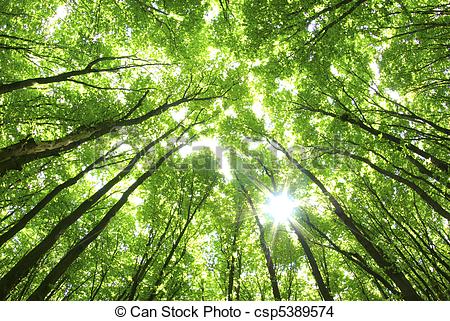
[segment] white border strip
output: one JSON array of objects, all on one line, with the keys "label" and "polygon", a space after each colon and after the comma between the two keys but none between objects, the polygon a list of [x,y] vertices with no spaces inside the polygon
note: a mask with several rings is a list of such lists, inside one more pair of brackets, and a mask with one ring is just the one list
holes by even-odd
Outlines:
[{"label": "white border strip", "polygon": [[146,301],[128,302],[103,302],[0,302],[0,320],[24,320],[49,321],[92,320],[96,321],[111,320],[165,320],[243,320],[248,321],[259,320],[264,321],[279,320],[336,320],[340,321],[401,320],[413,321],[418,320],[443,320],[448,318],[450,310],[450,301],[440,302],[212,302],[150,302]]}]

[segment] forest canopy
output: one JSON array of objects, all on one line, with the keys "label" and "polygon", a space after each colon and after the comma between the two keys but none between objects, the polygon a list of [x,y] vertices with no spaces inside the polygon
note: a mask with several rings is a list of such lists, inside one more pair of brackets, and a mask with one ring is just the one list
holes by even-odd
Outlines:
[{"label": "forest canopy", "polygon": [[450,4],[440,0],[329,0],[325,1],[273,0],[78,0],[20,1],[0,0],[0,300],[450,300]]}]

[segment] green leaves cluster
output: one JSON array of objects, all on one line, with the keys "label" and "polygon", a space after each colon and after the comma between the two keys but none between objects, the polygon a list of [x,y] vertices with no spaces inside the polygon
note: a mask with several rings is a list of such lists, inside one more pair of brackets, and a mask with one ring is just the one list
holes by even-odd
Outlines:
[{"label": "green leaves cluster", "polygon": [[[448,300],[450,276],[449,227],[450,209],[449,114],[449,5],[441,1],[376,1],[354,0],[310,1],[285,0],[193,1],[0,1],[0,298],[4,300],[311,300]],[[285,191],[298,205],[289,222],[279,225],[263,208],[269,197]]]}]

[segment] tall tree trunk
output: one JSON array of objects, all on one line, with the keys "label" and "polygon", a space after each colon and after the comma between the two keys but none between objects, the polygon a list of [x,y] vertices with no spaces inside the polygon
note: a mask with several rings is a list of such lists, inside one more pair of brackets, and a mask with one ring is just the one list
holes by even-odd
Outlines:
[{"label": "tall tree trunk", "polygon": [[264,227],[261,223],[256,209],[253,203],[253,201],[248,192],[245,188],[243,184],[238,180],[239,184],[242,191],[247,200],[259,230],[259,234],[260,246],[265,258],[271,284],[272,292],[275,300],[280,301],[282,300],[279,288],[277,276],[270,249],[267,244],[265,240],[265,232]]},{"label": "tall tree trunk", "polygon": [[335,209],[335,213],[346,226],[373,259],[393,281],[399,288],[405,300],[422,300],[406,277],[393,262],[389,260],[388,256],[383,253],[381,249],[374,245],[361,231],[352,218],[347,215],[338,200],[330,193],[319,179],[311,172],[302,166],[300,164],[282,145],[275,140],[271,139],[273,146],[284,153],[290,162],[314,183],[319,187],[323,195],[327,197]]},{"label": "tall tree trunk", "polygon": [[293,222],[289,222],[294,231],[298,238],[301,244],[305,254],[307,257],[313,275],[322,297],[326,301],[333,301],[333,298],[329,290],[324,281],[314,256],[309,245],[307,241],[297,226]]},{"label": "tall tree trunk", "polygon": [[361,120],[357,118],[353,118],[349,113],[345,113],[342,115],[338,115],[332,112],[317,108],[313,108],[313,107],[296,103],[298,105],[303,109],[314,112],[318,112],[324,115],[330,116],[341,121],[354,125],[360,128],[374,136],[387,141],[394,143],[399,151],[402,151],[404,147],[408,150],[424,159],[430,159],[431,163],[444,172],[448,174],[450,167],[448,163],[408,142],[407,142],[395,136],[369,126]]},{"label": "tall tree trunk", "polygon": [[[203,195],[200,201],[193,207],[193,195],[194,191],[191,185],[191,193],[188,206],[187,215],[186,221],[181,231],[172,245],[171,249],[168,254],[162,266],[159,270],[157,278],[152,287],[148,296],[147,300],[151,301],[155,300],[158,294],[157,291],[158,287],[162,284],[166,275],[166,271],[182,239],[195,215],[202,206],[209,196],[211,192],[212,187],[215,182],[214,180],[213,182]],[[182,209],[182,203],[180,203],[179,208],[180,212]]]},{"label": "tall tree trunk", "polygon": [[[0,150],[0,177],[10,170],[21,170],[23,165],[36,160],[52,156],[56,156],[79,146],[86,142],[96,139],[106,134],[116,132],[121,128],[138,124],[143,122],[166,111],[171,108],[190,101],[205,101],[214,99],[221,96],[207,97],[197,97],[202,92],[198,92],[188,95],[186,94],[181,98],[170,103],[165,103],[141,116],[130,119],[121,119],[113,121],[105,121],[94,126],[88,127],[82,126],[65,136],[52,141],[46,141],[36,142],[33,137],[25,139],[17,143]],[[137,109],[142,103],[147,94],[146,92],[136,105],[131,110]]]},{"label": "tall tree trunk", "polygon": [[[335,243],[322,231],[310,221],[307,216],[305,223],[309,226],[315,231],[323,238],[328,241],[332,249],[339,253],[352,262],[358,266],[364,271],[373,277],[375,281],[375,284],[379,284],[376,282],[381,282],[385,289],[389,290],[393,294],[398,295],[399,293],[392,285],[388,280],[368,266],[365,260],[360,254],[356,253],[349,252],[344,250]],[[380,291],[381,295],[385,295],[385,291]]]},{"label": "tall tree trunk", "polygon": [[74,245],[58,263],[48,274],[35,291],[30,296],[27,300],[44,300],[47,295],[54,285],[70,266],[93,241],[95,241],[100,234],[106,227],[110,221],[119,211],[127,201],[130,195],[152,175],[164,162],[168,158],[185,144],[181,144],[173,148],[157,161],[148,171],[143,174],[123,193],[121,197],[106,214],[98,224],[75,245]]},{"label": "tall tree trunk", "polygon": [[[157,256],[162,245],[167,236],[172,221],[174,216],[173,216],[171,211],[170,216],[168,221],[163,232],[160,236],[151,256],[148,258],[148,250],[144,255],[132,278],[132,282],[129,290],[126,289],[120,299],[125,299],[131,301],[135,299],[137,292],[138,288],[140,284],[144,278],[149,268],[154,261],[155,257]],[[147,243],[147,247],[151,244]]]},{"label": "tall tree trunk", "polygon": [[410,143],[405,142],[401,139],[393,135],[381,131],[372,127],[367,126],[365,123],[358,119],[355,119],[351,117],[342,117],[342,116],[338,118],[345,121],[357,126],[373,135],[394,143],[402,148],[404,147],[415,154],[425,159],[430,159],[431,163],[441,170],[448,174],[450,167],[448,163],[429,153],[425,151]]},{"label": "tall tree trunk", "polygon": [[[383,201],[372,186],[364,179],[363,180],[365,185],[369,191],[376,199],[383,212],[397,224],[410,238],[412,242],[416,245],[416,249],[422,253],[422,254],[430,263],[447,281],[450,285],[450,275],[446,272],[442,270],[434,260],[436,260],[444,267],[450,272],[450,265],[443,259],[441,254],[436,251],[432,246],[433,242],[429,239],[425,240],[419,233],[416,228],[411,227],[406,221],[402,222],[393,214],[388,210]],[[419,216],[417,220],[422,220]]]},{"label": "tall tree trunk", "polygon": [[243,212],[241,207],[236,210],[236,215],[234,224],[233,237],[231,247],[231,255],[229,271],[228,279],[227,296],[227,301],[233,301],[234,284],[236,263],[236,259],[235,255],[238,251],[237,250],[237,244],[239,233],[240,228],[242,223],[242,216]]},{"label": "tall tree trunk", "polygon": [[349,157],[362,162],[368,165],[375,170],[385,176],[393,179],[400,183],[409,187],[415,192],[431,207],[440,215],[446,219],[450,221],[450,213],[442,207],[439,203],[429,196],[426,192],[413,182],[402,177],[402,176],[395,174],[380,167],[373,163],[368,159],[351,153],[346,151],[338,150],[334,150],[338,153]]},{"label": "tall tree trunk", "polygon": [[238,251],[237,266],[237,279],[236,294],[235,299],[236,301],[240,301],[240,297],[241,297],[240,293],[241,287],[241,283],[242,265],[242,255],[241,251]]},{"label": "tall tree trunk", "polygon": [[77,183],[83,176],[94,168],[98,164],[104,161],[107,156],[119,146],[114,146],[108,153],[100,157],[75,176],[62,183],[57,186],[50,192],[29,211],[10,228],[4,233],[0,237],[0,247],[9,240],[21,230],[25,227],[27,223],[31,220],[49,203],[63,190]]},{"label": "tall tree trunk", "polygon": [[178,125],[150,143],[135,155],[135,156],[124,169],[95,193],[77,207],[74,211],[59,222],[44,239],[29,252],[17,262],[15,266],[8,271],[0,280],[0,300],[5,300],[9,292],[27,275],[29,271],[57,241],[61,235],[102,197],[112,188],[126,176],[137,163],[139,159],[143,157],[150,149],[177,129],[181,125]]}]

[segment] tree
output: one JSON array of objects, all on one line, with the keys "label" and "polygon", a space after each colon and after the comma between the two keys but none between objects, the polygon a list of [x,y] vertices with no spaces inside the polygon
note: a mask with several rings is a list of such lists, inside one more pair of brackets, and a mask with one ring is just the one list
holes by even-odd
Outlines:
[{"label": "tree", "polygon": [[[449,5],[440,0],[400,1],[331,0],[327,1],[273,0],[103,1],[0,1],[0,300],[448,300],[450,276],[449,229],[450,208],[449,54]],[[271,202],[276,195],[284,197],[282,218]]]}]

